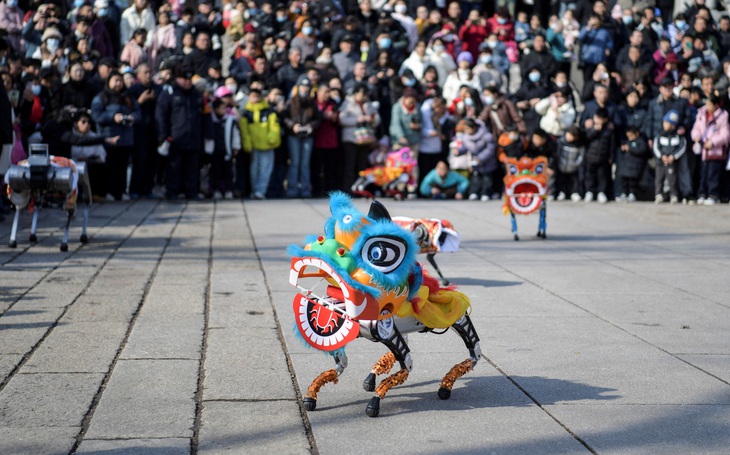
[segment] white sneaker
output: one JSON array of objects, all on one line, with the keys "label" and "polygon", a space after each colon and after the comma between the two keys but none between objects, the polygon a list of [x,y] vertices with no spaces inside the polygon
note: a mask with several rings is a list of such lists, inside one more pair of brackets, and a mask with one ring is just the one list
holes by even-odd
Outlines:
[{"label": "white sneaker", "polygon": [[707,198],[701,197],[699,197],[696,202],[699,205],[703,205],[705,203],[706,199]]},{"label": "white sneaker", "polygon": [[265,196],[263,194],[259,193],[254,193],[252,196],[253,199],[256,200],[264,200],[265,198]]},{"label": "white sneaker", "polygon": [[672,204],[673,205],[678,203],[678,197],[674,195],[673,194],[670,198],[670,204]]},{"label": "white sneaker", "polygon": [[226,191],[224,195],[224,199],[228,200],[233,199],[233,192],[231,191]]},{"label": "white sneaker", "polygon": [[588,191],[587,193],[586,191],[584,198],[584,202],[592,202],[594,198],[594,194],[592,192]]},{"label": "white sneaker", "polygon": [[597,201],[602,204],[607,202],[608,200],[607,196],[602,192],[599,192],[597,197]]},{"label": "white sneaker", "polygon": [[711,206],[715,205],[717,201],[712,197],[708,197],[704,202],[703,204],[707,206]]},{"label": "white sneaker", "polygon": [[566,199],[566,195],[565,193],[561,191],[557,196],[556,200],[559,201],[564,201]]},{"label": "white sneaker", "polygon": [[113,196],[109,193],[106,194],[105,200],[109,202],[114,202],[115,200],[114,196]]},{"label": "white sneaker", "polygon": [[616,198],[616,202],[625,202],[628,200],[628,196],[624,193],[623,193]]},{"label": "white sneaker", "polygon": [[215,200],[219,200],[223,198],[223,194],[219,191],[215,191],[213,195],[213,199]]},{"label": "white sneaker", "polygon": [[480,199],[482,202],[486,202],[490,200],[490,197],[487,195],[482,195]]},{"label": "white sneaker", "polygon": [[571,196],[571,200],[574,202],[580,202],[582,199],[579,193],[572,193]]},{"label": "white sneaker", "polygon": [[630,193],[627,198],[627,202],[631,203],[636,202],[637,198],[636,197],[633,193]]},{"label": "white sneaker", "polygon": [[129,201],[130,199],[130,198],[129,194],[125,193],[123,193],[121,197],[121,200],[124,201]]},{"label": "white sneaker", "polygon": [[468,200],[472,201],[480,199],[479,198],[479,196],[475,193],[473,193],[469,195]]},{"label": "white sneaker", "polygon": [[663,195],[659,194],[658,193],[655,197],[654,203],[657,204],[663,203],[664,202],[664,198]]}]

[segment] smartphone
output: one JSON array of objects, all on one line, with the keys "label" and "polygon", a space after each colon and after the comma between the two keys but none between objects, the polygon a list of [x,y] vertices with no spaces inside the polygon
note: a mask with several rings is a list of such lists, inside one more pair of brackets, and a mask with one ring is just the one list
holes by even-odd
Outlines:
[{"label": "smartphone", "polygon": [[20,91],[16,89],[12,89],[8,94],[9,99],[10,103],[13,107],[17,107],[19,101],[20,95]]}]

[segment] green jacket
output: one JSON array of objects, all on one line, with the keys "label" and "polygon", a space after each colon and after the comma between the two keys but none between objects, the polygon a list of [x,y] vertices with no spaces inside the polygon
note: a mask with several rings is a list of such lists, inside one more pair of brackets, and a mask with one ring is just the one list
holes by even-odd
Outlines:
[{"label": "green jacket", "polygon": [[255,150],[272,150],[278,148],[281,144],[281,130],[279,120],[275,111],[271,108],[265,99],[255,105],[249,101],[241,115],[240,125],[243,141],[243,149],[249,153]]},{"label": "green jacket", "polygon": [[410,113],[406,111],[402,104],[402,99],[392,106],[391,122],[389,129],[391,143],[396,143],[404,136],[410,146],[420,143],[420,130],[416,131],[411,129],[409,125],[412,122],[417,123],[422,125],[423,122],[420,104],[417,104],[414,110]]}]

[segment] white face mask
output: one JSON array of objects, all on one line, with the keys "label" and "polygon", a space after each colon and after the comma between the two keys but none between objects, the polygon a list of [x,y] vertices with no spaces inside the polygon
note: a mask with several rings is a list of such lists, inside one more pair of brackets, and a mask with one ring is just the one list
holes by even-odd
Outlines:
[{"label": "white face mask", "polygon": [[407,11],[407,6],[405,5],[399,4],[395,6],[395,12],[399,14],[404,15]]},{"label": "white face mask", "polygon": [[46,42],[46,46],[49,52],[53,52],[52,53],[57,51],[60,44],[60,40],[56,38],[49,38]]},{"label": "white face mask", "polygon": [[227,84],[226,87],[231,93],[236,94],[238,88],[236,84]]}]

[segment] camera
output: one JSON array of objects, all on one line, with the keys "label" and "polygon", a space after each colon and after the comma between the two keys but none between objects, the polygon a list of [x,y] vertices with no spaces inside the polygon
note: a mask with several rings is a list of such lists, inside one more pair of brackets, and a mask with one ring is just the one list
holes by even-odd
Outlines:
[{"label": "camera", "polygon": [[608,80],[609,76],[609,74],[608,73],[604,73],[601,75],[601,79],[605,81],[606,80]]},{"label": "camera", "polygon": [[130,115],[123,115],[121,123],[122,126],[126,126],[132,124],[133,122],[133,117]]}]

